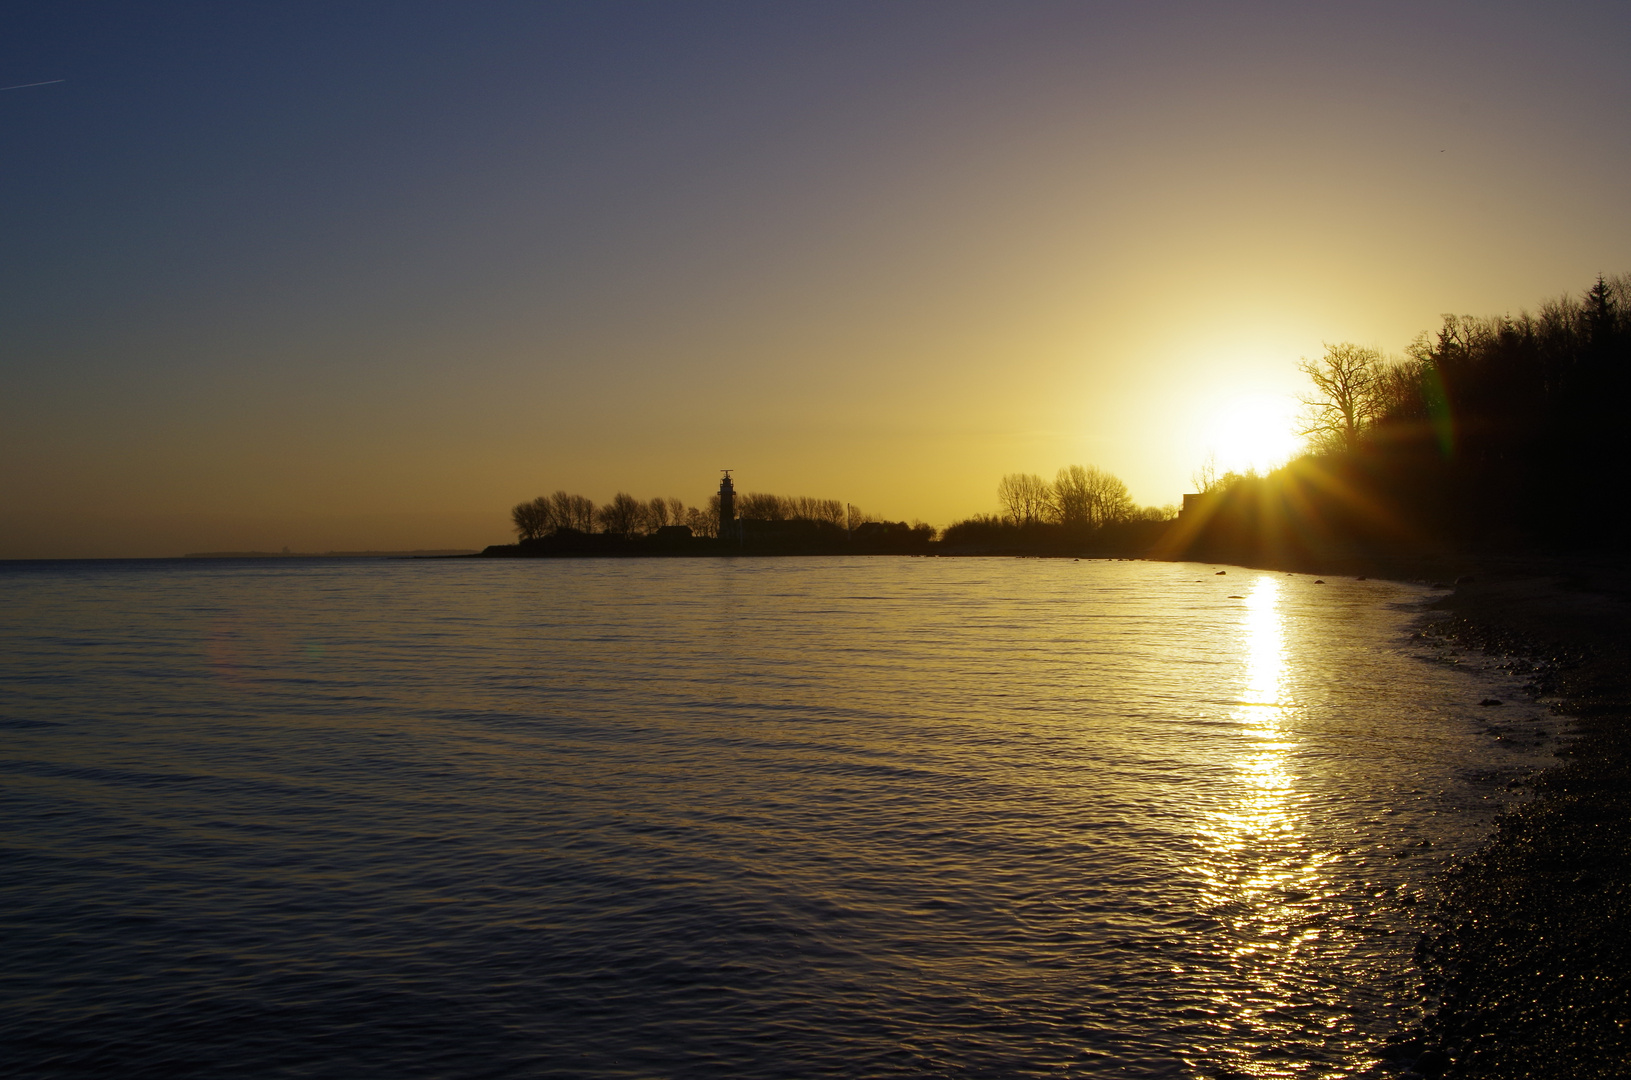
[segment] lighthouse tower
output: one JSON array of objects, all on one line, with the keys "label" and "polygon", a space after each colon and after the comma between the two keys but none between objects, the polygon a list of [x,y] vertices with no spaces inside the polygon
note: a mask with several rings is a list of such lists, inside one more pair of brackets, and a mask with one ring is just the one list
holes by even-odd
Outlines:
[{"label": "lighthouse tower", "polygon": [[736,520],[734,505],[735,492],[731,477],[732,469],[722,469],[723,475],[718,494],[718,535],[722,540],[734,536]]}]

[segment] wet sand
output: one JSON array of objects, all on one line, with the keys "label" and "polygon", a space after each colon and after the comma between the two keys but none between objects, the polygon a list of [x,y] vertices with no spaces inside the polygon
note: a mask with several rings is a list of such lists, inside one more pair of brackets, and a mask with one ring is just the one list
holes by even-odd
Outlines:
[{"label": "wet sand", "polygon": [[1411,1075],[1480,1078],[1603,1078],[1631,1076],[1631,572],[1615,564],[1580,560],[1515,560],[1472,567],[1445,600],[1427,632],[1491,653],[1534,661],[1533,694],[1577,720],[1576,736],[1558,749],[1558,764],[1534,779],[1534,797],[1498,821],[1496,833],[1483,850],[1443,879],[1436,931],[1423,940],[1418,955],[1436,1004],[1423,1030],[1397,1039],[1390,1055]]}]

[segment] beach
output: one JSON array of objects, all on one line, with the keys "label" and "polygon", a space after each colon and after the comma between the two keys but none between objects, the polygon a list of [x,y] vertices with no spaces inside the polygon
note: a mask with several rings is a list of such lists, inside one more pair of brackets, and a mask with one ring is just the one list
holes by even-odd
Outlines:
[{"label": "beach", "polygon": [[1575,721],[1575,736],[1558,746],[1558,763],[1533,779],[1533,797],[1499,818],[1489,843],[1442,879],[1434,928],[1418,951],[1434,1002],[1425,1028],[1400,1039],[1393,1050],[1419,1074],[1475,1079],[1623,1077],[1631,1066],[1631,952],[1627,949],[1631,912],[1631,836],[1624,827],[1631,813],[1631,651],[1627,647],[1629,578],[1622,569],[1600,560],[1487,560],[1467,572],[1428,620],[1427,635],[1533,666],[1532,695]]}]

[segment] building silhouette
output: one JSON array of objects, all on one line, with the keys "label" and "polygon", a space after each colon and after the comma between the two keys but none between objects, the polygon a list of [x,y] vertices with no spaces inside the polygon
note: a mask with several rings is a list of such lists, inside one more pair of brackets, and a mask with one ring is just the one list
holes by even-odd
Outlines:
[{"label": "building silhouette", "polygon": [[735,492],[731,477],[732,469],[722,469],[723,475],[718,494],[718,535],[722,540],[735,535],[736,518],[734,504]]}]

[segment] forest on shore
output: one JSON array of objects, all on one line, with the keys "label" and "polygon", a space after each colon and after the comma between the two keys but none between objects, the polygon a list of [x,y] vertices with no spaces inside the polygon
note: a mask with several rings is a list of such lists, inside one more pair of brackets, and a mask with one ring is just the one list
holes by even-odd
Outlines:
[{"label": "forest on shore", "polygon": [[1618,551],[1629,540],[1623,506],[1631,439],[1625,414],[1631,369],[1631,275],[1600,278],[1583,294],[1545,301],[1535,313],[1486,317],[1446,315],[1436,333],[1420,335],[1399,358],[1351,344],[1327,345],[1324,357],[1301,365],[1309,381],[1301,431],[1308,452],[1264,476],[1197,473],[1197,491],[1154,553],[1269,565],[1315,565],[1335,559],[1363,560],[1430,556]]}]

